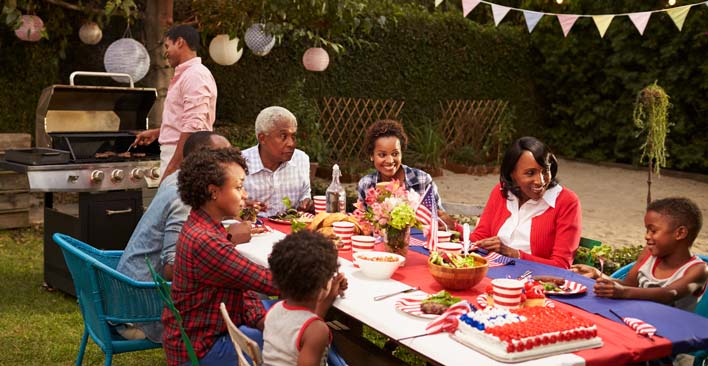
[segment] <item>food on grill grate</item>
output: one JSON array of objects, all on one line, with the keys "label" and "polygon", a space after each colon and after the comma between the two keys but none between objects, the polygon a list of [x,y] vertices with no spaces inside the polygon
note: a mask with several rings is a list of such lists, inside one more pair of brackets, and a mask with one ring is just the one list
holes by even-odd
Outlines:
[{"label": "food on grill grate", "polygon": [[95,154],[95,157],[98,158],[108,158],[118,155],[114,152],[110,151],[105,151],[107,152],[100,152]]}]

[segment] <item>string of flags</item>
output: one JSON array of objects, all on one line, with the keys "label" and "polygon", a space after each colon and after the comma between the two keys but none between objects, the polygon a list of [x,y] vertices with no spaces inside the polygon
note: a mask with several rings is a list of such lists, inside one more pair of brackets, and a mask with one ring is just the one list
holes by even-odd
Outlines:
[{"label": "string of flags", "polygon": [[[481,3],[490,5],[492,10],[495,26],[497,26],[511,10],[522,12],[529,32],[531,33],[543,16],[548,16],[557,17],[566,38],[577,19],[582,17],[592,18],[602,38],[604,36],[612,21],[615,17],[622,16],[628,16],[640,34],[642,36],[651,16],[655,13],[663,12],[667,13],[680,32],[690,9],[695,6],[704,5],[708,6],[708,1],[700,2],[688,5],[659,10],[628,13],[588,15],[580,14],[565,14],[540,12],[517,8],[504,6],[483,0],[462,0],[463,17],[466,16]],[[443,0],[434,0],[436,7],[440,5]]]}]

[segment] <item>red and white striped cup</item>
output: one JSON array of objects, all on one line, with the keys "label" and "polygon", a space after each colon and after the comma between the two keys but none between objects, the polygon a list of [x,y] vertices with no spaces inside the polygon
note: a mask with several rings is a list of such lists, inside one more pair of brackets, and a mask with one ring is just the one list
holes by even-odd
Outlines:
[{"label": "red and white striped cup", "polygon": [[523,282],[519,280],[513,279],[499,278],[491,281],[493,290],[493,295],[494,305],[496,306],[510,309],[519,307],[521,303],[521,298],[523,287]]},{"label": "red and white striped cup", "polygon": [[355,227],[354,223],[347,221],[338,221],[333,223],[333,228],[334,234],[338,236],[342,245],[337,249],[344,251],[351,250],[352,244],[352,238],[354,231]]},{"label": "red and white striped cup", "polygon": [[322,195],[317,195],[313,197],[313,198],[315,210],[315,214],[326,211],[326,196]]},{"label": "red and white striped cup", "polygon": [[447,231],[438,231],[438,241],[439,243],[450,242],[452,234],[451,232]]},{"label": "red and white striped cup", "polygon": [[439,242],[436,248],[437,252],[444,252],[450,254],[460,254],[462,250],[462,244],[460,243],[446,242]]},{"label": "red and white striped cup", "polygon": [[372,236],[357,235],[353,235],[351,238],[352,248],[353,252],[366,251],[372,251],[374,248],[376,239]]}]

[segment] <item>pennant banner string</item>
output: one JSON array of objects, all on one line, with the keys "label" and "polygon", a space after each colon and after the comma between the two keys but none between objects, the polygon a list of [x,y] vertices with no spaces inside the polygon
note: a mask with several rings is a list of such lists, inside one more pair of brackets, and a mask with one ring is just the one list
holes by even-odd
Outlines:
[{"label": "pennant banner string", "polygon": [[[627,13],[605,14],[574,14],[556,13],[540,12],[544,15],[556,16],[561,15],[565,15],[579,17],[587,17],[610,16],[630,16],[636,14],[667,12],[678,12],[680,13],[687,12],[689,7],[697,6],[703,4],[708,6],[708,0],[691,4],[672,8],[648,11]],[[475,8],[477,4],[482,3],[496,7],[501,7],[503,6],[484,0],[463,0],[463,3],[471,3],[475,5],[468,7],[469,11]],[[512,10],[524,12],[530,11],[527,9],[518,8],[512,7],[503,7]],[[443,1],[441,0],[435,0],[436,7]],[[682,9],[680,10],[673,10],[675,9]]]}]

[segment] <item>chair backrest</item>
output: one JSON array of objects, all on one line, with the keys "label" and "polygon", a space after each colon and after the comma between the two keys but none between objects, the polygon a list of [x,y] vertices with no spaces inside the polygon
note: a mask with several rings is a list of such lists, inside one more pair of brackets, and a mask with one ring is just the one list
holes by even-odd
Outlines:
[{"label": "chair backrest", "polygon": [[[249,338],[243,333],[238,328],[232,321],[223,301],[220,305],[220,312],[227,326],[227,329],[238,356],[239,366],[261,365],[263,362],[261,351],[256,342]],[[243,354],[245,351],[254,363],[249,363]]]},{"label": "chair backrest", "polygon": [[600,241],[584,237],[580,238],[579,246],[582,247],[590,249],[596,246],[598,246],[602,244],[602,242]]},{"label": "chair backrest", "polygon": [[162,306],[155,285],[149,282],[141,282],[133,280],[114,269],[123,251],[102,251],[67,235],[55,233],[53,239],[61,249],[75,286],[77,298],[86,328],[94,341],[106,353],[113,353],[111,327],[109,323],[150,322],[161,321]]},{"label": "chair backrest", "polygon": [[164,304],[173,314],[180,330],[182,340],[185,345],[186,350],[192,366],[199,366],[199,362],[191,342],[184,329],[182,319],[179,311],[175,306],[171,296],[170,284],[155,271],[148,257],[146,255],[145,260],[146,264],[157,287],[161,299]]}]

